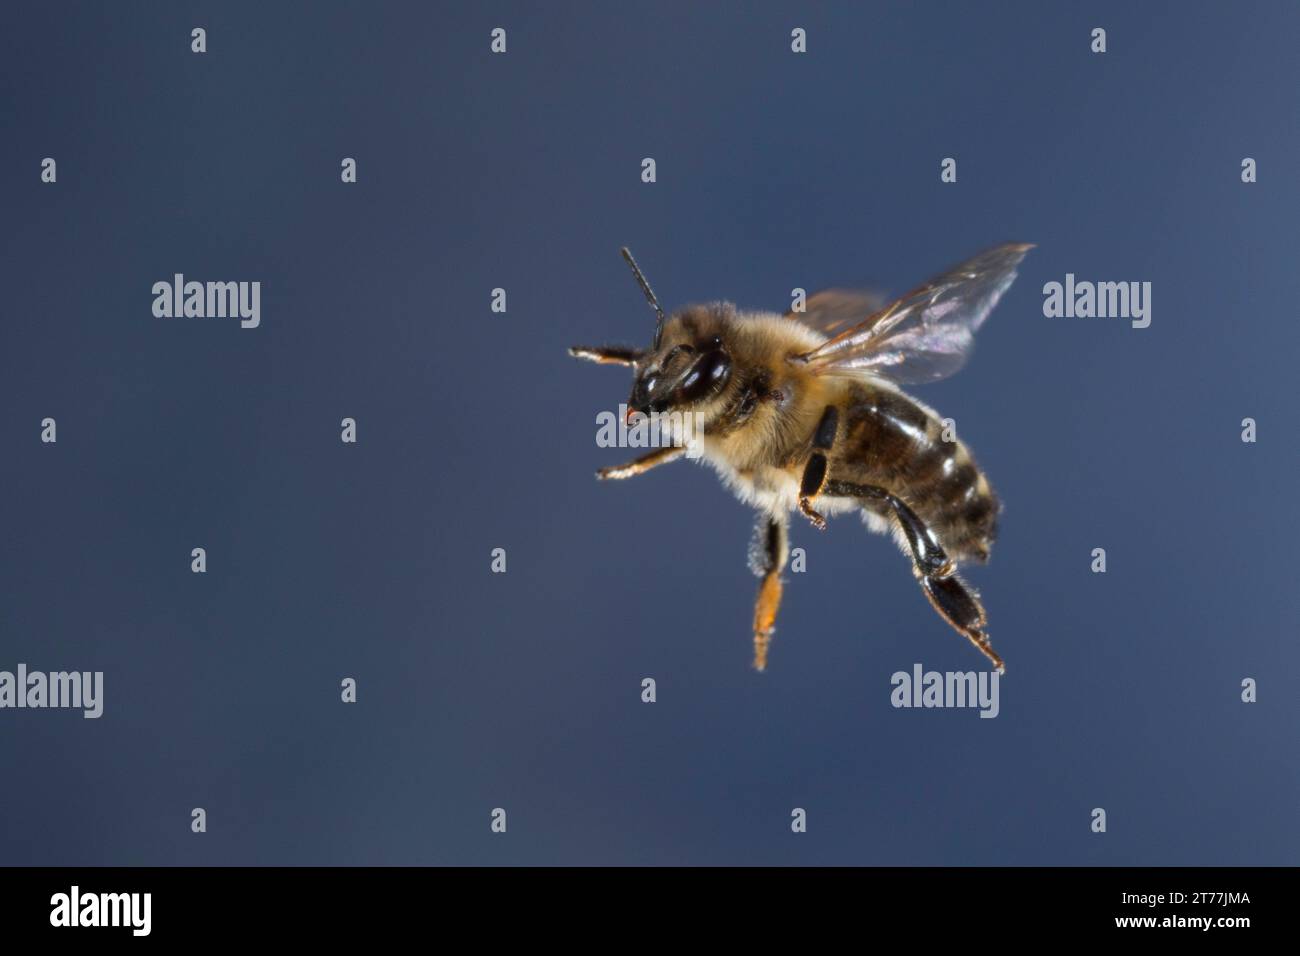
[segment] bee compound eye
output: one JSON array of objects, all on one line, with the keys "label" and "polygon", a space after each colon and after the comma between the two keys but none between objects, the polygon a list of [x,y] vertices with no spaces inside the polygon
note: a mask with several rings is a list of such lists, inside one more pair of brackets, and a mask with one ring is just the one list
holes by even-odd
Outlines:
[{"label": "bee compound eye", "polygon": [[726,353],[719,350],[714,354],[718,357],[713,361],[709,367],[709,373],[711,381],[716,382],[726,379],[730,373],[730,360]]},{"label": "bee compound eye", "polygon": [[678,361],[683,358],[694,354],[696,350],[690,345],[681,344],[673,347],[669,351],[665,356],[660,366],[660,370],[667,371],[673,369]]},{"label": "bee compound eye", "polygon": [[679,389],[681,400],[688,402],[700,400],[714,390],[729,377],[731,367],[729,358],[725,352],[719,349],[715,349],[706,353],[697,360],[683,380]]}]

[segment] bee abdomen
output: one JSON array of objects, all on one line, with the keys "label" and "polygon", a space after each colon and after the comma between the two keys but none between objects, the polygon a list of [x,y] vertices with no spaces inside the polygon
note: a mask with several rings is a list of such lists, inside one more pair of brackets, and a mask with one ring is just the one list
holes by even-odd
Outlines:
[{"label": "bee abdomen", "polygon": [[987,479],[962,442],[940,442],[917,451],[917,477],[904,493],[913,499],[913,506],[930,524],[947,549],[956,557],[971,557],[981,561],[986,560],[996,535],[1000,504]]},{"label": "bee abdomen", "polygon": [[861,392],[849,416],[845,428],[844,466],[861,472],[863,481],[884,487],[908,503],[937,536],[952,557],[986,560],[996,534],[1000,504],[990,485],[964,444],[945,435],[943,423],[923,406],[900,393],[875,389]]}]

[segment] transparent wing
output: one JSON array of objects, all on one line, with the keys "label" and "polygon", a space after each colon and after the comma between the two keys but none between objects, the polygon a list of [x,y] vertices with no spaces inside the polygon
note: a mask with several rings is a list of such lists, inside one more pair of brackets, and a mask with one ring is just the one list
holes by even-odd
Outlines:
[{"label": "transparent wing", "polygon": [[816,293],[808,298],[803,312],[788,311],[784,317],[800,322],[825,335],[831,336],[846,325],[853,325],[883,308],[888,303],[885,296],[869,290],[827,289]]},{"label": "transparent wing", "polygon": [[902,384],[927,383],[948,377],[960,369],[972,350],[974,335],[1017,275],[1015,271],[1032,244],[1005,244],[986,251],[940,275],[795,360],[805,362],[818,374],[871,374]]}]

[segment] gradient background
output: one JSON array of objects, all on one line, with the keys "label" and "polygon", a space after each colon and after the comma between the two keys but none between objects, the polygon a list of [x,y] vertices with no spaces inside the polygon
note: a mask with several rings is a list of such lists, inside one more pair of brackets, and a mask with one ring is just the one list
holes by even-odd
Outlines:
[{"label": "gradient background", "polygon": [[[1299,331],[1296,7],[1292,4],[491,4],[20,4],[3,13],[0,176],[6,304],[0,353],[0,668],[104,670],[106,714],[96,722],[67,711],[0,711],[0,862],[11,864],[1296,864],[1298,772],[1295,384]],[[724,297],[750,308],[786,309],[791,288],[861,282],[898,293],[992,242],[1038,242],[961,376],[915,392],[957,423],[1007,505],[992,565],[973,571],[1008,668],[996,721],[963,710],[893,710],[888,677],[898,669],[975,670],[983,660],[931,612],[894,545],[843,517],[823,536],[795,522],[809,571],[791,575],[768,673],[751,672],[749,624],[756,585],[744,562],[753,518],[706,470],[682,463],[630,483],[597,485],[591,472],[637,453],[595,447],[595,415],[626,398],[627,371],[574,364],[569,343],[648,341],[653,322],[616,251],[630,244],[666,305]],[[152,317],[150,285],[177,272],[198,280],[262,280],[262,325]],[[1043,318],[1041,286],[1069,271],[1081,279],[1152,281],[1153,323]],[[508,55],[488,53],[492,27],[508,28]],[[359,183],[339,183],[341,157],[359,159]],[[789,52],[791,27],[809,30],[809,54]],[[359,444],[338,441],[343,416],[359,420]],[[191,27],[208,29],[208,54],[189,52]],[[492,548],[508,548],[508,574],[489,573]],[[58,159],[58,184],[38,181],[42,157]],[[43,417],[58,419],[58,445],[38,441]],[[939,183],[944,156],[958,158],[959,183]],[[359,703],[339,703],[344,676],[359,680]],[[1089,573],[1092,548],[1108,549],[1108,574]],[[1242,677],[1259,680],[1259,703],[1239,701]],[[1096,25],[1108,28],[1109,53],[1088,51]],[[1258,160],[1259,183],[1240,183],[1243,156]],[[494,286],[508,289],[508,314],[488,310]],[[208,574],[188,570],[194,546],[208,549]],[[659,182],[639,182],[643,156],[657,158]],[[488,832],[496,806],[510,814],[505,837]],[[1259,421],[1258,444],[1239,441],[1244,416]],[[640,703],[642,677],[658,680],[658,703]],[[794,806],[808,810],[808,833],[789,832]],[[1110,815],[1105,836],[1088,828],[1096,806]],[[196,806],[208,810],[208,833],[189,831]]]}]

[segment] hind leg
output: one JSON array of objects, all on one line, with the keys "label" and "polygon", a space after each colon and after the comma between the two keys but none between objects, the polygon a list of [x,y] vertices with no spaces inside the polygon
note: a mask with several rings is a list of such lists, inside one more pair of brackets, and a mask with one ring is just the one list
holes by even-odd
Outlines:
[{"label": "hind leg", "polygon": [[754,668],[761,672],[766,668],[767,655],[782,594],[782,584],[780,573],[784,566],[788,549],[787,522],[784,514],[760,516],[750,554],[750,567],[762,579],[756,601],[753,624]]},{"label": "hind leg", "polygon": [[1005,671],[1005,664],[993,649],[986,631],[987,618],[983,608],[975,595],[956,574],[954,562],[948,556],[933,533],[906,503],[891,493],[879,487],[839,481],[825,482],[823,494],[840,497],[852,497],[885,505],[902,531],[912,554],[914,573],[927,598],[935,609],[953,628],[966,637],[1001,673]]}]

